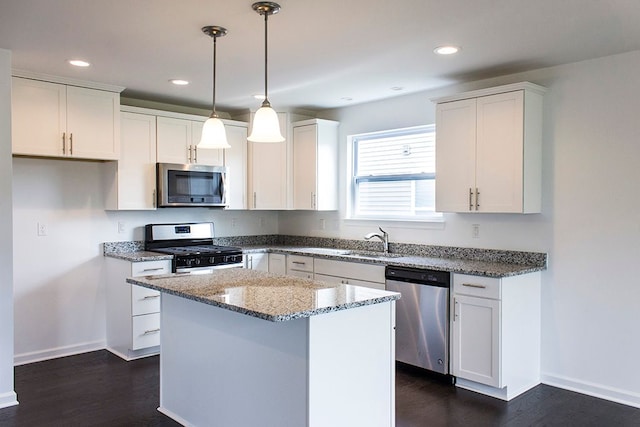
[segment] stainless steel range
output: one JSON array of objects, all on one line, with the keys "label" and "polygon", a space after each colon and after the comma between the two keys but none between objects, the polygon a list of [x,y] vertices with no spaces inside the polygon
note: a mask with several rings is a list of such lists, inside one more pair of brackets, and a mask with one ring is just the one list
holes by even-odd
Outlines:
[{"label": "stainless steel range", "polygon": [[213,245],[214,229],[214,224],[210,222],[198,223],[156,224],[149,224],[145,226],[145,250],[173,255],[172,266],[172,273],[208,273],[215,269],[226,268],[243,268],[242,249],[235,247]]}]

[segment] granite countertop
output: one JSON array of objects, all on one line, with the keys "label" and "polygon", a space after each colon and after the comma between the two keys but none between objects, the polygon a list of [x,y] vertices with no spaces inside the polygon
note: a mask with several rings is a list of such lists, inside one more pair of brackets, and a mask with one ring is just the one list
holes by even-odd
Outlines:
[{"label": "granite countertop", "polygon": [[134,251],[132,252],[113,252],[105,253],[105,256],[120,259],[126,260],[132,262],[139,262],[161,260],[173,260],[173,255],[154,252],[148,251]]},{"label": "granite countertop", "polygon": [[493,261],[472,260],[457,258],[448,258],[408,255],[393,253],[385,255],[381,252],[337,249],[284,246],[254,246],[242,248],[245,253],[258,253],[265,252],[291,254],[345,261],[429,269],[457,273],[500,278],[519,275],[544,270],[545,267],[538,265],[506,263]]},{"label": "granite countertop", "polygon": [[196,301],[274,322],[279,322],[374,304],[400,299],[399,293],[341,284],[334,284],[252,270],[234,268],[217,270],[210,274],[174,274],[128,278],[126,282]]}]

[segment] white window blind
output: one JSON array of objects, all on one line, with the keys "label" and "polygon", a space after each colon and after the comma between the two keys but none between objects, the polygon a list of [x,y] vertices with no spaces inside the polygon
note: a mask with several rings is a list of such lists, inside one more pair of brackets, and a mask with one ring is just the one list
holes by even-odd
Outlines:
[{"label": "white window blind", "polygon": [[352,218],[404,219],[418,219],[435,215],[435,126],[425,126],[359,135],[352,138],[353,145]]}]

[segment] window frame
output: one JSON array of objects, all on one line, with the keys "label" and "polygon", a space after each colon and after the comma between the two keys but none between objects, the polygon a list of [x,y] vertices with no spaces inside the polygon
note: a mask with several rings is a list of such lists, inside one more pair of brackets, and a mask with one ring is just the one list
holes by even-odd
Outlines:
[{"label": "window frame", "polygon": [[358,142],[373,139],[380,139],[389,136],[393,137],[395,136],[399,137],[421,133],[436,133],[435,124],[429,124],[403,128],[392,129],[349,135],[348,180],[347,203],[347,211],[346,220],[363,221],[372,221],[409,222],[416,223],[443,222],[443,214],[435,211],[435,201],[433,207],[434,211],[427,214],[419,215],[382,215],[378,216],[364,215],[356,215],[357,188],[359,183],[364,182],[414,181],[417,180],[433,180],[435,186],[436,172],[422,173],[395,174],[380,176],[356,176],[355,173],[358,169],[358,158],[357,154]]}]

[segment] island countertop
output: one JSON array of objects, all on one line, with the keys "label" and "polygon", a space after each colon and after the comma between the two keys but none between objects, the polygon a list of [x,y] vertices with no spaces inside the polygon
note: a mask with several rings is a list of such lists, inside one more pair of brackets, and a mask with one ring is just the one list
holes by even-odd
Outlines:
[{"label": "island countertop", "polygon": [[212,274],[174,274],[126,278],[127,282],[148,288],[274,322],[279,322],[368,305],[396,300],[400,298],[399,293],[343,284],[333,284],[296,277],[278,275],[260,271],[236,268],[215,270]]}]

